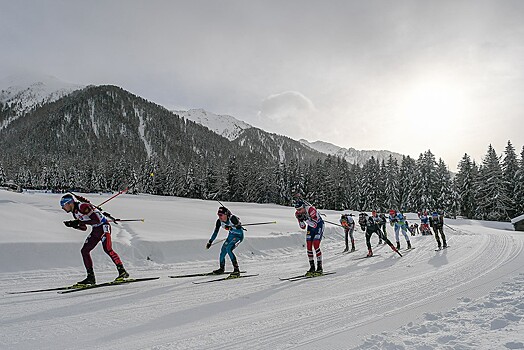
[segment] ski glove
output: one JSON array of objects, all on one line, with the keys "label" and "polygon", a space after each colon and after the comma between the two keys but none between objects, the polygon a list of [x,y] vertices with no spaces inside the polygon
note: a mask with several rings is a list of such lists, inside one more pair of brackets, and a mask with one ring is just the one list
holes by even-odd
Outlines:
[{"label": "ski glove", "polygon": [[231,230],[232,226],[227,225],[224,227],[226,231],[227,229],[228,231]]},{"label": "ski glove", "polygon": [[206,249],[209,249],[211,247],[212,243],[213,242],[208,242],[206,245]]},{"label": "ski glove", "polygon": [[78,229],[80,226],[80,220],[76,219],[75,220],[65,221],[64,220],[64,225],[68,227],[74,228]]}]

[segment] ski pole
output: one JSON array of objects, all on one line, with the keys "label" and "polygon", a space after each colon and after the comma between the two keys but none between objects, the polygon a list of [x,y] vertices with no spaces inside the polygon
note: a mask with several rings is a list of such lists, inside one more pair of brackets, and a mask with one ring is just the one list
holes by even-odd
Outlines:
[{"label": "ski pole", "polygon": [[343,227],[343,228],[345,227],[341,225],[333,222],[327,221],[329,220],[324,220],[324,221],[333,225],[340,226],[338,227]]},{"label": "ski pole", "polygon": [[217,240],[212,243],[211,246],[212,246],[219,243],[223,241],[225,241],[225,237],[224,239]]},{"label": "ski pole", "polygon": [[136,222],[140,221],[143,222],[146,220],[142,218],[143,219],[116,219],[113,221],[124,222]]},{"label": "ski pole", "polygon": [[134,180],[136,181],[131,185],[127,187],[123,190],[120,191],[116,194],[112,196],[108,199],[99,204],[98,207],[100,207],[104,204],[115,198],[120,195],[125,193],[132,187],[136,184],[138,180]]},{"label": "ski pole", "polygon": [[254,223],[242,224],[242,226],[250,226],[257,225],[272,224],[276,224],[276,221],[271,221],[273,222],[268,222]]},{"label": "ski pole", "polygon": [[457,231],[448,225],[446,224],[445,224],[444,225],[454,231]]}]

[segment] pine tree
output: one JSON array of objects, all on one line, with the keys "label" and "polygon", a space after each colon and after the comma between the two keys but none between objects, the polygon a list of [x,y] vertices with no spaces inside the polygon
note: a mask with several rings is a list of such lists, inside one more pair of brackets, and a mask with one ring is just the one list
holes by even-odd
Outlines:
[{"label": "pine tree", "polygon": [[520,155],[519,167],[516,174],[515,179],[516,181],[515,198],[517,198],[517,216],[523,214],[524,214],[524,145]]},{"label": "pine tree", "polygon": [[400,204],[399,173],[399,166],[397,160],[390,155],[387,162],[386,166],[384,170],[385,174],[384,197],[384,210],[395,208],[399,208]]},{"label": "pine tree", "polygon": [[417,176],[415,160],[408,156],[403,156],[399,171],[399,177],[400,179],[399,184],[400,188],[399,195],[399,208],[391,208],[403,211],[412,210],[416,210],[417,208],[416,202],[417,204],[416,198],[413,192],[414,185],[416,182],[416,176]]},{"label": "pine tree", "polygon": [[517,196],[518,183],[518,179],[517,179],[519,167],[517,158],[515,150],[510,141],[509,140],[505,149],[505,156],[502,163],[502,167],[506,194],[510,201],[510,208],[511,208],[508,212],[509,218],[515,217],[518,211],[517,206],[519,199]]},{"label": "pine tree", "polygon": [[3,167],[1,163],[0,164],[0,186],[5,186],[5,185],[7,182],[7,178]]},{"label": "pine tree", "polygon": [[476,175],[477,171],[476,166],[468,155],[465,153],[458,165],[458,172],[455,178],[455,190],[458,194],[460,206],[459,211],[460,215],[464,216],[469,219],[474,218],[475,209],[476,203],[475,205]]},{"label": "pine tree", "polygon": [[433,209],[440,209],[446,212],[451,212],[455,205],[453,189],[453,185],[450,172],[448,170],[446,165],[442,159],[439,159],[436,170],[436,184],[435,189],[440,189],[439,192],[435,191],[433,192],[439,193],[439,197],[436,198],[436,205]]},{"label": "pine tree", "polygon": [[479,174],[477,184],[477,192],[475,198],[477,205],[475,212],[475,218],[483,220],[491,220],[500,221],[509,219],[508,211],[511,210],[510,204],[510,200],[506,194],[506,189],[502,169],[497,154],[491,145],[489,145],[487,153],[479,170]]}]

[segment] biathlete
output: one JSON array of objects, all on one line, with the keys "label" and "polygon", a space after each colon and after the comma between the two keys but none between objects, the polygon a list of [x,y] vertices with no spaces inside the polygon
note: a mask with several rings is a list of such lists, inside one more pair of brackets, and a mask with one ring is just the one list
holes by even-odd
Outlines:
[{"label": "biathlete", "polygon": [[[323,236],[324,226],[324,222],[314,206],[306,205],[304,201],[300,200],[297,200],[294,205],[296,210],[295,215],[301,229],[307,229],[306,239],[307,253],[310,265],[310,269],[306,272],[306,276],[317,276],[322,275],[323,271],[322,262],[322,255],[320,245]],[[316,254],[317,264],[316,270],[314,259]],[[314,248],[315,253],[313,251]]]},{"label": "biathlete", "polygon": [[66,194],[61,198],[60,203],[62,209],[68,213],[72,213],[74,220],[66,221],[63,223],[68,227],[74,228],[83,231],[87,231],[87,225],[92,226],[92,230],[85,241],[81,249],[81,253],[87,274],[85,279],[74,285],[79,287],[96,284],[96,281],[93,266],[93,262],[90,253],[96,246],[100,242],[102,242],[102,246],[105,253],[111,258],[117,269],[118,275],[114,281],[122,281],[129,277],[118,254],[112,249],[111,228],[109,222],[102,212],[86,200],[82,202],[77,201],[71,194]]},{"label": "biathlete", "polygon": [[219,269],[213,271],[214,274],[223,274],[225,271],[225,258],[227,254],[230,258],[233,266],[233,271],[229,277],[232,278],[240,277],[240,271],[237,259],[233,251],[244,239],[244,232],[239,218],[231,213],[229,209],[222,206],[217,211],[218,218],[215,225],[215,229],[211,237],[206,246],[208,250],[216,238],[221,227],[227,230],[229,233],[227,238],[222,245],[221,251],[219,257]]},{"label": "biathlete", "polygon": [[400,251],[400,244],[399,231],[401,231],[406,240],[407,244],[407,249],[412,249],[411,243],[409,237],[407,233],[408,228],[406,220],[403,214],[392,209],[389,212],[389,219],[391,226],[395,226],[394,227],[396,242],[396,249]]}]

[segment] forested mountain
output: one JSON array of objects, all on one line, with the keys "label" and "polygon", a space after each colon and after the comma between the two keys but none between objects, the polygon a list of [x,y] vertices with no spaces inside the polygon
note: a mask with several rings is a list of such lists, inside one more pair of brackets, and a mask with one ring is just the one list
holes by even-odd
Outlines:
[{"label": "forested mountain", "polygon": [[132,191],[197,198],[214,198],[225,201],[244,201],[290,205],[296,192],[320,208],[341,210],[348,209],[365,211],[395,209],[403,211],[440,210],[452,215],[492,220],[505,220],[524,211],[524,148],[519,159],[509,140],[503,161],[490,145],[482,164],[478,165],[466,154],[459,165],[459,171],[453,179],[445,164],[428,150],[415,159],[404,155],[400,160],[391,153],[385,160],[372,156],[361,164],[350,162],[335,149],[335,155],[326,155],[301,142],[245,125],[239,126],[235,137],[224,137],[206,127],[115,86],[89,86],[50,102],[43,102],[24,112],[20,111],[20,104],[0,103],[0,124],[9,119],[8,125],[0,130],[0,186],[9,183],[13,186],[56,191],[76,190],[88,192],[120,190],[133,183]]},{"label": "forested mountain", "polygon": [[[54,102],[43,104],[11,122],[9,126],[0,131],[1,163],[7,177],[24,187],[47,188],[75,188],[92,191],[116,189],[130,182],[138,181],[137,189],[146,192],[200,197],[218,191],[229,193],[231,198],[243,199],[233,193],[240,191],[241,183],[235,188],[229,184],[223,185],[227,177],[246,172],[245,166],[254,167],[259,173],[292,161],[303,162],[324,159],[325,155],[303,146],[298,142],[283,136],[271,134],[254,128],[244,130],[236,140],[231,141],[190,120],[186,120],[160,106],[147,101],[115,86],[91,86],[72,93]],[[0,122],[17,114],[16,106],[3,104],[0,110]]]}]

